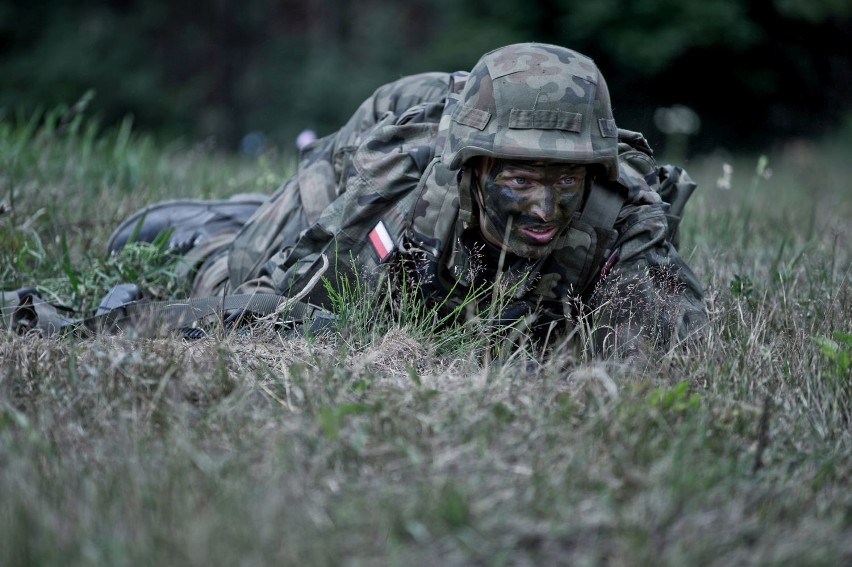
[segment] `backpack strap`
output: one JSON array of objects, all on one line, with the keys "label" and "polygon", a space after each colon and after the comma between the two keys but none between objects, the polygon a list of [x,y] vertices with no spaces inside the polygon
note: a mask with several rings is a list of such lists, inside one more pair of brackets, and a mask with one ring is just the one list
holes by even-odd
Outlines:
[{"label": "backpack strap", "polygon": [[619,249],[612,250],[612,247],[617,237],[614,227],[618,216],[626,200],[626,195],[622,187],[616,184],[601,184],[595,183],[592,187],[580,217],[580,220],[593,227],[597,236],[594,254],[594,265],[602,268],[598,271],[593,272],[593,282],[605,276],[611,267],[617,260],[619,253]]},{"label": "backpack strap", "polygon": [[617,185],[609,184],[593,184],[580,217],[581,221],[594,227],[608,230],[612,230],[626,199],[624,192]]}]

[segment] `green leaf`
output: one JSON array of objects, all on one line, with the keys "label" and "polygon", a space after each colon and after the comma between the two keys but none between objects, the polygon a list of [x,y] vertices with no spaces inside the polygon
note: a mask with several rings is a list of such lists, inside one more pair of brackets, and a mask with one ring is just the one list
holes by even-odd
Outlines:
[{"label": "green leaf", "polygon": [[754,287],[752,281],[746,276],[735,275],[733,279],[730,283],[730,287],[732,294],[736,297],[748,298],[752,295]]},{"label": "green leaf", "polygon": [[332,440],[337,439],[345,416],[352,414],[361,414],[373,411],[373,406],[368,404],[351,403],[328,407],[330,406],[326,406],[319,408],[319,414],[320,424],[327,437]]},{"label": "green leaf", "polygon": [[653,405],[658,406],[664,410],[671,410],[677,412],[683,412],[689,410],[694,410],[700,408],[700,396],[696,393],[687,396],[687,391],[689,387],[689,381],[683,380],[671,388],[659,387],[653,390],[648,396],[648,401]]},{"label": "green leaf", "polygon": [[831,334],[835,339],[841,343],[846,345],[852,347],[852,333],[848,333],[838,331]]},{"label": "green leaf", "polygon": [[442,490],[441,507],[441,515],[448,525],[454,528],[458,528],[469,524],[470,513],[467,503],[461,491],[451,484],[446,484]]},{"label": "green leaf", "polygon": [[497,421],[505,423],[510,423],[514,421],[516,417],[514,413],[504,404],[500,402],[494,405],[492,409],[492,413]]},{"label": "green leaf", "polygon": [[412,364],[407,364],[406,368],[409,379],[418,387],[422,386],[422,382],[418,372],[416,368]]}]

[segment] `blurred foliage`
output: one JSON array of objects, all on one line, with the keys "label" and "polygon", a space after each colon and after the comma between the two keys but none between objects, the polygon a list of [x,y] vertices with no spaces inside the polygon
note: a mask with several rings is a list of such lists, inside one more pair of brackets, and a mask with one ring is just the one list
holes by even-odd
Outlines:
[{"label": "blurred foliage", "polygon": [[662,141],[652,122],[655,108],[681,103],[696,109],[702,120],[702,132],[692,149],[766,144],[778,139],[819,135],[844,119],[852,99],[852,68],[848,47],[852,38],[852,4],[845,0],[498,0],[485,3],[468,0],[218,0],[202,3],[185,0],[43,0],[36,2],[8,0],[0,5],[0,109],[29,111],[77,100],[91,88],[97,93],[91,107],[108,123],[117,122],[130,113],[138,126],[168,136],[215,137],[221,147],[233,149],[248,132],[262,132],[271,143],[289,145],[300,130],[310,127],[322,135],[334,130],[374,88],[401,75],[423,71],[469,69],[483,52],[516,41],[541,41],[565,45],[594,57],[608,79],[619,124],[644,131],[655,144]]}]

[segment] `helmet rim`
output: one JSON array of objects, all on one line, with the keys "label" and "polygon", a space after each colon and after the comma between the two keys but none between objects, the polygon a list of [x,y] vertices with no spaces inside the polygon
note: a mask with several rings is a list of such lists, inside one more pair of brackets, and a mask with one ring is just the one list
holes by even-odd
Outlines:
[{"label": "helmet rim", "polygon": [[617,129],[612,114],[607,85],[594,61],[584,55],[563,47],[538,43],[522,43],[502,47],[483,55],[472,70],[450,116],[446,151],[442,159],[449,169],[458,169],[472,157],[483,156],[499,159],[514,159],[602,165],[611,179],[617,179]]}]

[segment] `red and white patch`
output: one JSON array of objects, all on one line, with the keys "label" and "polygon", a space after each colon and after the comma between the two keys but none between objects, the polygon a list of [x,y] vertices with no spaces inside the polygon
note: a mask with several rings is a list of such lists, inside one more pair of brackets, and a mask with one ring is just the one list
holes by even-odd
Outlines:
[{"label": "red and white patch", "polygon": [[379,257],[380,262],[384,262],[395,249],[395,245],[383,222],[381,220],[369,234],[370,242],[377,253]]}]

